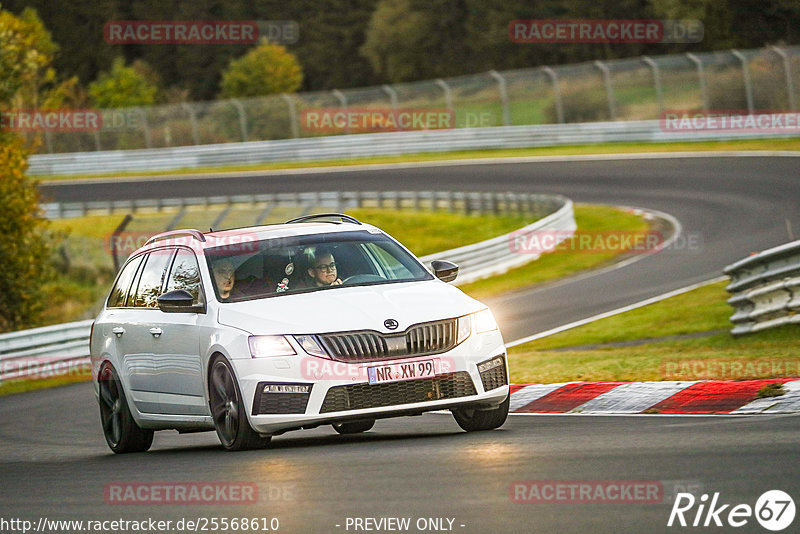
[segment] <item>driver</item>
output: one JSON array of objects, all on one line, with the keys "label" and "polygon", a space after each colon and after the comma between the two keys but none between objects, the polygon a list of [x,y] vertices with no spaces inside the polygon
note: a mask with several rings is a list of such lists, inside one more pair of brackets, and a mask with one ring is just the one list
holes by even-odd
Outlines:
[{"label": "driver", "polygon": [[331,250],[327,247],[321,246],[317,246],[313,252],[309,254],[309,267],[307,272],[311,280],[309,287],[323,287],[343,284],[337,273],[337,265]]}]

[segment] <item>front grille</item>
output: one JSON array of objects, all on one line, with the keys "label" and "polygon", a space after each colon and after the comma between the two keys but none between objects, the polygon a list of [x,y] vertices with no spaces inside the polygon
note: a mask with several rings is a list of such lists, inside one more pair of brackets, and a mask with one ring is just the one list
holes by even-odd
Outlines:
[{"label": "front grille", "polygon": [[483,385],[484,391],[489,391],[507,384],[506,375],[506,367],[504,363],[501,365],[480,373],[481,379]]},{"label": "front grille", "polygon": [[308,393],[263,393],[264,386],[271,383],[262,382],[258,384],[255,394],[252,415],[277,414],[305,414],[311,391]]},{"label": "front grille", "polygon": [[468,372],[461,371],[432,378],[386,383],[371,385],[367,383],[333,387],[329,389],[319,413],[325,413],[408,404],[422,402],[463,397],[478,394]]},{"label": "front grille", "polygon": [[392,334],[384,334],[373,331],[347,332],[324,334],[318,336],[329,353],[335,360],[346,362],[361,362],[430,355],[448,351],[455,346],[457,334],[457,319],[449,319],[443,321],[439,321],[414,325],[402,333]]}]

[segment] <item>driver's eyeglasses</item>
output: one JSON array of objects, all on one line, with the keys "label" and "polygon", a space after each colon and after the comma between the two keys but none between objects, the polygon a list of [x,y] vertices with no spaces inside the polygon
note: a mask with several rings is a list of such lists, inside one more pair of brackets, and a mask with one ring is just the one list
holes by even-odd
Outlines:
[{"label": "driver's eyeglasses", "polygon": [[316,270],[323,271],[331,271],[336,270],[337,265],[336,262],[332,262],[329,264],[323,264],[317,265],[314,267]]}]

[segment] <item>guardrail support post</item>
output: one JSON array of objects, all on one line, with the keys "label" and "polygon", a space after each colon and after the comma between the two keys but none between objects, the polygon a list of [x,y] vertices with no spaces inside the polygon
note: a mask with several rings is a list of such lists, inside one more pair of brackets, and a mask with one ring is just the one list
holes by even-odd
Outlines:
[{"label": "guardrail support post", "polygon": [[731,53],[741,62],[742,68],[742,74],[744,82],[746,96],[746,100],[749,114],[753,115],[754,111],[753,93],[749,70],[746,59],[743,54],[737,50],[731,50]]},{"label": "guardrail support post", "polygon": [[189,115],[192,132],[193,141],[195,145],[200,145],[199,126],[198,128],[196,113],[192,106],[188,103],[184,102],[182,106],[187,112]]},{"label": "guardrail support post", "polygon": [[650,67],[652,71],[657,100],[660,114],[664,111],[664,107],[662,89],[659,66],[654,60],[647,56],[642,56],[642,61]]},{"label": "guardrail support post", "polygon": [[561,124],[565,123],[563,104],[559,79],[555,70],[548,66],[541,67],[545,74],[549,77],[552,83],[557,117],[558,123]]},{"label": "guardrail support post", "polygon": [[230,103],[236,108],[238,116],[241,138],[242,142],[248,142],[247,127],[247,122],[246,113],[244,108],[240,101],[236,99],[230,99]]},{"label": "guardrail support post", "polygon": [[506,126],[510,126],[511,122],[509,104],[509,100],[506,81],[504,77],[500,73],[495,70],[492,70],[488,72],[498,83],[498,88],[502,107],[503,123]]},{"label": "guardrail support post", "polygon": [[617,120],[615,101],[612,83],[611,80],[610,71],[607,65],[596,59],[593,64],[601,71],[606,89],[609,114],[611,120]]},{"label": "guardrail support post", "polygon": [[281,94],[281,98],[285,101],[287,105],[289,110],[290,120],[290,125],[293,138],[299,138],[299,133],[297,115],[296,106],[295,102],[293,98],[287,94]]},{"label": "guardrail support post", "polygon": [[703,64],[701,59],[692,53],[686,53],[686,57],[696,65],[697,72],[704,112],[708,114],[710,106]]},{"label": "guardrail support post", "polygon": [[797,109],[796,105],[790,61],[788,56],[785,51],[776,46],[772,46],[771,49],[781,57],[783,63],[786,82],[789,110],[793,110]]}]

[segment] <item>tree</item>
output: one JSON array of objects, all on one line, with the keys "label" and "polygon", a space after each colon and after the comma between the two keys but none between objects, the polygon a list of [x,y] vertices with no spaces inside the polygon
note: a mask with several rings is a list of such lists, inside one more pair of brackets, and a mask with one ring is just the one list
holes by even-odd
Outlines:
[{"label": "tree", "polygon": [[[51,257],[45,232],[46,222],[40,215],[38,188],[25,176],[26,154],[21,139],[12,132],[0,130],[0,235],[0,331],[19,329],[35,323],[48,300],[42,287],[51,277]],[[0,11],[0,115],[15,101],[29,102],[33,97],[25,92],[39,89],[40,74],[48,70],[54,49],[46,32],[32,10],[20,18],[4,11]]]},{"label": "tree", "polygon": [[227,69],[223,72],[220,97],[227,98],[250,97],[274,94],[295,92],[302,85],[303,75],[302,70],[295,56],[288,52],[284,46],[270,43],[264,38],[258,46],[240,58],[231,61]]},{"label": "tree", "polygon": [[116,58],[112,64],[110,71],[102,73],[97,80],[89,84],[89,93],[95,106],[102,108],[119,108],[152,105],[155,101],[158,91],[158,87],[148,82],[147,76],[132,66],[126,66],[123,58]]}]

